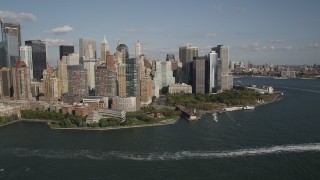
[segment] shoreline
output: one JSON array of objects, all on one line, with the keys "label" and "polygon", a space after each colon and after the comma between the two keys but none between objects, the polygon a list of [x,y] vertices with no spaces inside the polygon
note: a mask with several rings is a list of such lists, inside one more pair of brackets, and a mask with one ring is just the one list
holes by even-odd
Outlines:
[{"label": "shoreline", "polygon": [[[206,110],[199,110],[199,112],[202,116],[203,114],[218,113],[223,113],[237,111],[243,110],[242,105],[241,108],[236,108],[233,110],[227,111],[223,109],[217,109],[205,111]],[[269,104],[274,103],[281,100],[282,98],[282,96],[279,92],[273,100],[272,100],[259,103],[256,103],[251,106],[253,106],[257,107],[262,106]],[[230,106],[233,107],[239,107],[237,106]]]},{"label": "shoreline", "polygon": [[104,127],[81,127],[63,128],[59,128],[53,127],[49,124],[52,122],[47,122],[48,126],[52,129],[57,130],[75,130],[92,131],[97,131],[112,130],[123,129],[138,128],[149,127],[158,126],[171,125],[177,123],[179,119],[179,117],[171,119],[169,119],[162,122],[152,124],[138,125],[126,126],[122,126]]},{"label": "shoreline", "polygon": [[92,130],[96,131],[103,130],[108,130],[125,129],[136,128],[149,127],[158,126],[171,125],[176,123],[179,121],[180,117],[175,117],[177,118],[173,118],[165,120],[164,121],[152,124],[137,125],[127,126],[123,126],[105,127],[99,127],[95,128],[89,127],[81,127],[63,128],[56,128],[51,126],[51,122],[60,122],[58,121],[53,120],[37,119],[20,119],[8,122],[8,123],[0,125],[0,128],[5,126],[20,122],[37,122],[46,123],[49,127],[50,129],[57,130]]}]

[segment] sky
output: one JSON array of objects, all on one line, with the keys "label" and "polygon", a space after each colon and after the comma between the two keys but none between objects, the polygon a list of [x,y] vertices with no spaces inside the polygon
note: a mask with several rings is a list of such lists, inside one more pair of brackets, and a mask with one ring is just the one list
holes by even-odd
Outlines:
[{"label": "sky", "polygon": [[114,53],[118,42],[126,44],[129,49],[129,54],[133,56],[135,43],[138,39],[141,43],[141,51],[150,60],[165,60],[167,53],[174,53],[177,60],[179,48],[187,44],[191,44],[199,48],[199,55],[203,56],[209,53],[211,48],[221,44],[229,47],[229,60],[246,62],[250,61],[255,64],[261,64],[270,63],[278,65],[290,64],[295,65],[310,64],[320,64],[320,0],[314,0],[188,0],[120,0],[30,0],[26,1],[16,0],[0,0],[0,17],[5,16],[3,22],[19,22],[22,27],[22,41],[29,40],[45,40],[48,45],[48,57],[49,65],[56,66],[59,56],[59,45],[74,45],[77,54],[79,50],[79,38],[94,38],[97,42],[97,54],[100,58],[100,46],[105,34],[110,47],[110,51]]}]

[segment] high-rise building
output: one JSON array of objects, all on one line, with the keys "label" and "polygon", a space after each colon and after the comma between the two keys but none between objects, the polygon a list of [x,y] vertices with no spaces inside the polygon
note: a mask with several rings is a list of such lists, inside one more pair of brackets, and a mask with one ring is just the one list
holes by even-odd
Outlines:
[{"label": "high-rise building", "polygon": [[14,91],[13,96],[15,100],[30,100],[32,99],[31,86],[30,73],[29,69],[26,65],[24,61],[16,61],[18,62],[14,65],[13,72],[13,85]]},{"label": "high-rise building", "polygon": [[127,93],[126,95],[126,65],[124,64],[119,64],[117,67],[117,75],[118,91],[118,96],[121,97],[126,97]]},{"label": "high-rise building", "polygon": [[59,47],[60,61],[62,58],[62,56],[68,56],[69,54],[73,54],[74,52],[74,46],[66,45],[60,45]]},{"label": "high-rise building", "polygon": [[109,45],[107,41],[105,34],[104,37],[102,44],[101,42],[101,57],[100,61],[102,62],[106,62],[106,56],[110,54],[109,51]]},{"label": "high-rise building", "polygon": [[193,58],[198,56],[198,47],[193,46],[190,44],[185,45],[187,46],[179,47],[179,58],[182,63],[182,69],[186,77],[183,81],[187,83],[190,83],[192,79],[192,70],[191,63],[193,60]]},{"label": "high-rise building", "polygon": [[218,63],[217,78],[218,80],[217,85],[217,89],[220,90],[231,90],[233,87],[233,76],[231,73],[229,66],[229,51],[228,47],[221,45],[216,46],[218,47],[213,47],[212,50],[216,52],[218,55]]},{"label": "high-rise building", "polygon": [[0,74],[1,90],[1,99],[11,99],[11,98],[13,95],[13,89],[11,81],[11,72],[10,68],[4,67],[3,66],[0,70]]},{"label": "high-rise building", "polygon": [[199,57],[194,57],[193,62],[193,81],[193,88],[192,88],[194,92],[192,93],[200,93],[204,95],[206,87],[205,89],[206,79],[205,80],[206,71],[205,73],[206,67],[206,57],[202,56],[201,57],[197,56]]},{"label": "high-rise building", "polygon": [[33,75],[33,70],[32,53],[32,47],[30,46],[20,46],[20,60],[25,62],[26,66],[28,67],[30,72],[30,76],[31,80],[34,78]]},{"label": "high-rise building", "polygon": [[119,53],[120,52],[122,59],[120,63],[125,64],[127,59],[129,59],[129,54],[128,47],[124,44],[119,44],[116,49]]},{"label": "high-rise building", "polygon": [[47,49],[45,41],[37,40],[29,40],[24,42],[26,46],[31,46],[32,48],[33,71],[33,75],[34,79],[40,80],[43,76],[43,70],[47,68]]},{"label": "high-rise building", "polygon": [[68,81],[67,64],[63,61],[59,61],[58,64],[58,74],[57,76],[59,80],[59,94],[64,94],[68,92]]},{"label": "high-rise building", "polygon": [[79,54],[71,53],[71,54],[63,56],[62,55],[61,61],[65,62],[67,65],[77,65],[81,64],[79,62]]},{"label": "high-rise building", "polygon": [[19,59],[19,48],[21,45],[21,28],[20,24],[12,23],[3,23],[1,20],[1,30],[2,42],[0,46],[0,66],[3,67],[7,67],[12,68]]},{"label": "high-rise building", "polygon": [[109,69],[105,66],[98,66],[95,70],[95,83],[96,81],[95,90],[95,94],[96,96],[113,97],[117,96],[117,76],[116,72],[108,70]]},{"label": "high-rise building", "polygon": [[137,70],[137,65],[136,58],[131,58],[126,60],[126,96],[129,97],[136,97],[137,95],[137,77],[138,79]]},{"label": "high-rise building", "polygon": [[90,90],[95,89],[95,66],[97,62],[96,59],[86,59],[83,61],[84,69],[86,70],[87,74],[87,79],[88,89]]},{"label": "high-rise building", "polygon": [[155,84],[161,89],[175,83],[175,79],[173,76],[173,72],[171,66],[172,65],[170,61],[154,61],[153,64],[154,70],[153,68],[153,73],[154,77],[153,78]]},{"label": "high-rise building", "polygon": [[140,58],[139,57],[141,54],[141,44],[139,40],[138,40],[135,45],[135,54],[136,58]]},{"label": "high-rise building", "polygon": [[91,38],[80,38],[79,41],[79,57],[81,58],[86,57],[87,59],[90,58],[97,59],[96,52],[96,40]]},{"label": "high-rise building", "polygon": [[205,79],[208,81],[209,86],[210,90],[209,88],[208,90],[210,94],[212,92],[212,88],[217,88],[218,74],[217,75],[218,65],[218,55],[215,51],[211,51],[209,54],[209,63],[206,69],[207,69],[209,76],[209,77]]},{"label": "high-rise building", "polygon": [[43,86],[45,100],[50,102],[57,101],[61,97],[61,93],[59,88],[60,80],[56,77],[55,73],[55,69],[48,67],[48,68],[44,70],[43,75]]},{"label": "high-rise building", "polygon": [[82,97],[88,96],[87,80],[86,76],[87,76],[86,70],[84,69],[83,65],[69,65],[68,67],[67,65],[68,83],[68,95]]},{"label": "high-rise building", "polygon": [[141,105],[146,105],[151,103],[152,102],[153,90],[153,82],[150,78],[146,77],[142,77],[140,81],[140,97]]}]

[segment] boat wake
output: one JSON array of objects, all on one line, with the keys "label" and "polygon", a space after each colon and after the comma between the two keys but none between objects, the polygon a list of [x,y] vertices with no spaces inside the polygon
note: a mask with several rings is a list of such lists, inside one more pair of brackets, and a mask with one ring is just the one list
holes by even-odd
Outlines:
[{"label": "boat wake", "polygon": [[204,159],[227,158],[232,158],[253,156],[270,155],[290,153],[316,152],[320,152],[320,143],[315,143],[313,144],[284,145],[278,146],[266,147],[262,148],[244,149],[235,150],[227,151],[190,151],[168,152],[162,152],[146,153],[146,154],[135,152],[124,152],[114,151],[102,152],[91,150],[58,150],[38,149],[18,148],[0,149],[0,156],[7,156],[8,154],[20,157],[37,157],[55,159],[81,159],[104,160],[121,159],[125,160],[146,161],[178,160],[191,159]]},{"label": "boat wake", "polygon": [[213,118],[215,122],[218,122],[217,113],[213,113]]}]

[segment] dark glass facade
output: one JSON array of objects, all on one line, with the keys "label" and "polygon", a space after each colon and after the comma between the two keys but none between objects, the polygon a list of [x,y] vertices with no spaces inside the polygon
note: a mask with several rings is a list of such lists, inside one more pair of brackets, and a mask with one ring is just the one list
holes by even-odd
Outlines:
[{"label": "dark glass facade", "polygon": [[25,41],[25,45],[27,46],[31,46],[32,48],[32,53],[33,69],[33,73],[34,79],[40,80],[43,76],[43,70],[47,68],[47,64],[46,49],[46,44],[44,41],[38,40],[28,40],[30,41]]},{"label": "dark glass facade", "polygon": [[59,46],[60,61],[62,58],[62,56],[66,56],[70,54],[74,53],[74,46],[64,45],[63,45]]}]

